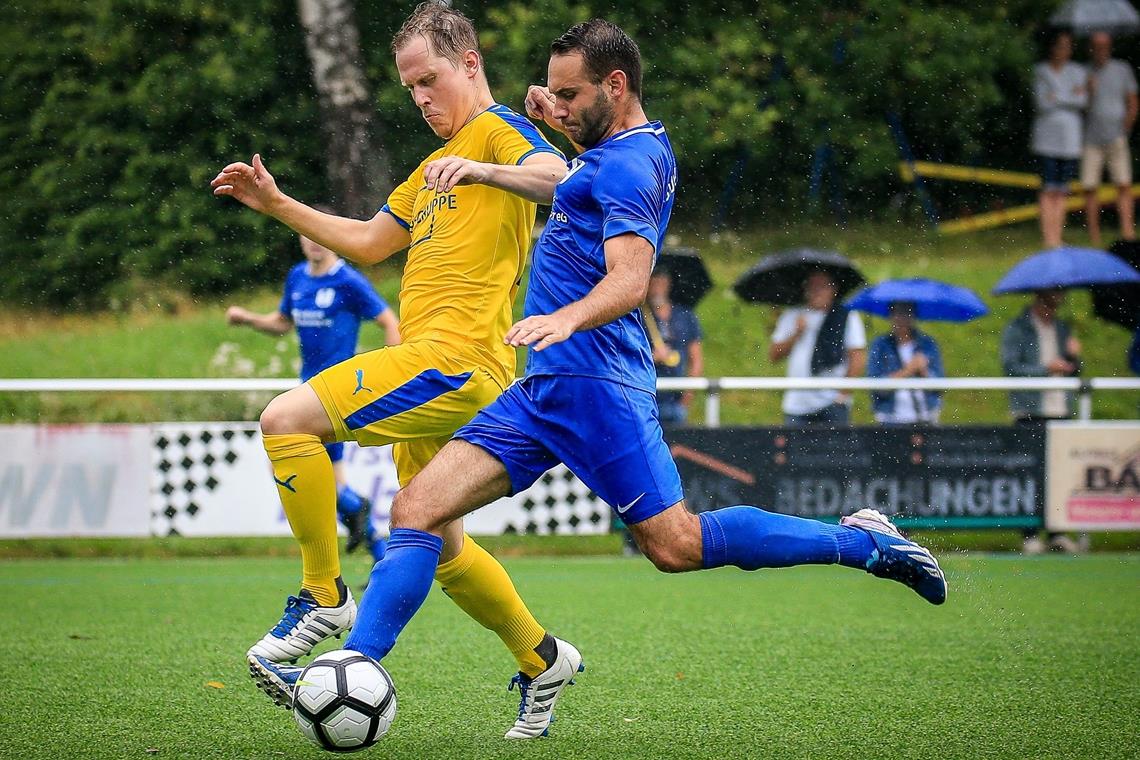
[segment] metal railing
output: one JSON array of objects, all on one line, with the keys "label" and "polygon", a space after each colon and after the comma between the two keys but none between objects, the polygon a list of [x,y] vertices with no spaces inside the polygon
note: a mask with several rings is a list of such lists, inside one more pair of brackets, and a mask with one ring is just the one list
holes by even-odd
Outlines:
[{"label": "metal railing", "polygon": [[[659,378],[658,389],[672,391],[696,391],[705,393],[705,426],[719,428],[722,391],[834,390],[845,391],[893,390],[954,391],[966,390],[1025,391],[1063,390],[1076,393],[1078,400],[1078,419],[1091,420],[1093,393],[1097,391],[1140,391],[1140,378],[1120,378],[1114,377],[1080,378],[977,377],[902,379],[880,378],[701,377],[697,378]],[[13,392],[217,392],[284,391],[299,385],[299,380],[287,378],[187,378],[165,379],[139,378],[42,378],[38,379],[0,379],[0,393]]]}]

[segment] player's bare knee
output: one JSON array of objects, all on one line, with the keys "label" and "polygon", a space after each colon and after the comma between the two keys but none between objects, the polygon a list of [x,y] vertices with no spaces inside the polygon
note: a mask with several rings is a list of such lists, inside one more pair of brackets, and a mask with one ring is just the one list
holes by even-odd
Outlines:
[{"label": "player's bare knee", "polygon": [[418,503],[414,491],[410,486],[397,492],[393,498],[390,521],[392,528],[400,528],[426,531],[430,528],[424,519],[425,510],[422,503]]},{"label": "player's bare knee", "polygon": [[297,432],[291,428],[289,416],[287,412],[287,405],[279,395],[271,401],[262,412],[259,420],[262,433],[266,435],[276,435],[287,434]]}]

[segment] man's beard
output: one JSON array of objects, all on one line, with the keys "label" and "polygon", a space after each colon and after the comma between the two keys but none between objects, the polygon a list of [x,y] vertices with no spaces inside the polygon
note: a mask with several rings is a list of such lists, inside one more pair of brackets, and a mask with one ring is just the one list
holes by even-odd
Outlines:
[{"label": "man's beard", "polygon": [[611,100],[600,90],[593,103],[581,113],[579,120],[579,134],[577,142],[585,148],[591,148],[599,143],[612,126],[615,111]]}]

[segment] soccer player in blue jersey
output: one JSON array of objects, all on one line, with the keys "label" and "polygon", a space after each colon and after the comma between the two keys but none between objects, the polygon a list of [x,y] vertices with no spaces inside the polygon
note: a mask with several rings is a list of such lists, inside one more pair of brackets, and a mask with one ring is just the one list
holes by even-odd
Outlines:
[{"label": "soccer player in blue jersey", "polygon": [[[636,44],[615,25],[596,19],[573,27],[552,43],[547,90],[531,88],[527,111],[562,130],[582,151],[555,190],[549,221],[534,251],[524,317],[504,338],[509,345],[531,347],[525,376],[474,417],[394,499],[388,555],[375,566],[346,647],[381,660],[428,593],[442,547],[442,526],[498,498],[524,489],[560,460],[622,516],[646,556],[663,572],[680,572],[732,565],[749,570],[805,564],[839,564],[905,583],[935,605],[945,601],[946,583],[937,563],[927,550],[907,540],[879,513],[862,509],[836,526],[741,505],[695,515],[685,508],[680,478],[662,436],[655,400],[655,378],[649,342],[638,306],[644,301],[656,253],[664,237],[676,190],[676,163],[663,126],[646,118],[641,105],[641,61]],[[556,700],[581,666],[581,657],[568,650],[539,676],[515,678],[522,694],[516,731],[546,732]],[[283,683],[295,683],[301,669],[276,666]]]},{"label": "soccer player in blue jersey", "polygon": [[[386,345],[398,345],[401,341],[397,316],[364,276],[329,249],[301,235],[300,244],[306,261],[298,264],[288,273],[280,306],[275,312],[256,313],[239,306],[231,306],[226,313],[229,324],[245,325],[272,335],[282,335],[295,328],[298,336],[301,358],[300,381],[306,382],[321,371],[355,355],[360,325],[364,322],[375,322],[384,332]],[[366,546],[375,561],[383,557],[386,542],[377,535],[371,519],[371,501],[347,485],[342,464],[344,444],[339,442],[324,445],[333,464],[337,490],[336,505],[338,516],[350,533],[345,551],[351,552],[361,545]],[[332,209],[316,206],[323,213],[332,213]]]}]

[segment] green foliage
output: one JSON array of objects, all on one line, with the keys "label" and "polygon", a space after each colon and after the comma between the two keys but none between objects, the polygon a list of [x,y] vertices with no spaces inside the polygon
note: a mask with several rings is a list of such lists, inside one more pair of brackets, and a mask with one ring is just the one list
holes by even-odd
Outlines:
[{"label": "green foliage", "polygon": [[191,0],[158,3],[135,0],[103,0],[80,4],[55,0],[3,6],[0,78],[0,140],[10,147],[0,159],[0,184],[6,199],[0,226],[5,273],[0,293],[18,303],[105,306],[159,285],[195,293],[228,289],[283,269],[296,250],[286,231],[251,213],[242,213],[211,197],[207,183],[222,165],[260,149],[274,168],[297,192],[319,193],[322,172],[315,109],[294,8],[269,0],[225,6]]},{"label": "green foliage", "polygon": [[[0,297],[19,304],[103,307],[140,299],[156,288],[192,293],[220,292],[277,277],[296,253],[290,234],[280,226],[210,196],[206,183],[221,166],[260,150],[286,190],[305,200],[320,200],[326,193],[317,108],[295,4],[263,0],[227,4],[209,0],[38,0],[12,0],[0,6],[0,140],[0,188],[6,203],[0,218]],[[619,23],[637,39],[644,55],[646,111],[667,125],[680,163],[679,220],[709,213],[735,166],[739,189],[730,217],[735,226],[784,226],[801,217],[812,161],[825,145],[832,151],[842,193],[858,214],[873,213],[898,191],[896,150],[885,116],[897,113],[920,157],[1023,169],[1029,165],[1027,80],[1036,51],[1032,34],[1048,12],[1035,0],[982,4],[960,0],[782,0],[760,4],[727,0],[712,5],[664,0],[622,3],[585,0],[503,1],[456,4],[479,25],[491,85],[499,100],[519,109],[527,83],[544,81],[549,41],[576,21],[600,15]],[[356,4],[363,54],[377,105],[375,125],[396,177],[404,176],[437,143],[400,85],[388,43],[415,1]]]}]

